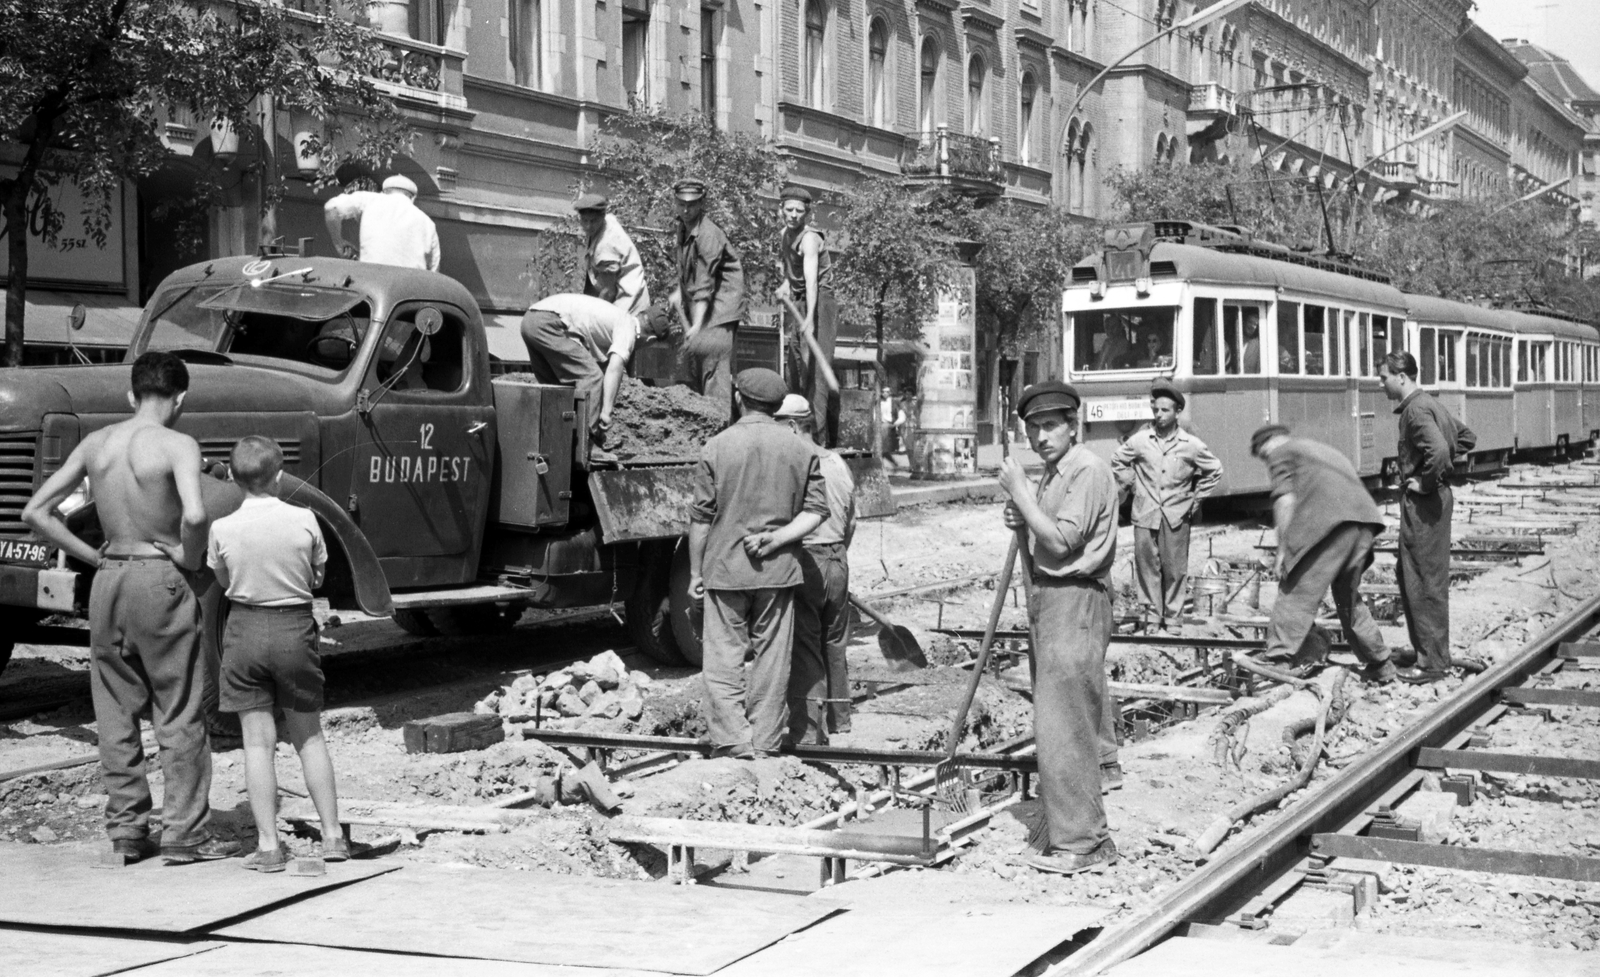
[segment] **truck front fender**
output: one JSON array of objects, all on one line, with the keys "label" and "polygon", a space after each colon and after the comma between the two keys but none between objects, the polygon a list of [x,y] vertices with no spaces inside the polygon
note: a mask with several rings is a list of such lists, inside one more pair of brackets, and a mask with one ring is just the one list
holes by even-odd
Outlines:
[{"label": "truck front fender", "polygon": [[309,509],[331,529],[349,562],[356,601],[362,612],[379,617],[390,616],[394,609],[386,578],[377,557],[360,529],[342,507],[309,483],[287,472],[282,472],[278,496],[284,501]]}]

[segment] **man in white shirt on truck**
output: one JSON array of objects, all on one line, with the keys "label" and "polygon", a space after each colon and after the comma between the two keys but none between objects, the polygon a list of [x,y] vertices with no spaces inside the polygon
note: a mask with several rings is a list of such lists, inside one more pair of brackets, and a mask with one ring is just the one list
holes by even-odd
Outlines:
[{"label": "man in white shirt on truck", "polygon": [[[418,188],[411,179],[395,174],[382,182],[382,193],[359,190],[343,193],[329,200],[324,206],[325,224],[338,253],[346,258],[438,272],[440,264],[440,245],[434,222],[414,204]],[[359,247],[351,244],[344,238],[343,223],[351,218],[359,221]]]}]

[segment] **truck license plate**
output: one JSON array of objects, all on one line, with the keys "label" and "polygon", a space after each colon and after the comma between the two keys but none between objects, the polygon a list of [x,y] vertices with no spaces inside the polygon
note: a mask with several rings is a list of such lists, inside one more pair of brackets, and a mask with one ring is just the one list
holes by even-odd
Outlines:
[{"label": "truck license plate", "polygon": [[47,564],[53,553],[54,548],[50,544],[28,541],[0,540],[0,561],[43,565]]},{"label": "truck license plate", "polygon": [[1151,414],[1149,398],[1091,398],[1084,401],[1082,414],[1085,421],[1090,423],[1103,422],[1150,420]]}]

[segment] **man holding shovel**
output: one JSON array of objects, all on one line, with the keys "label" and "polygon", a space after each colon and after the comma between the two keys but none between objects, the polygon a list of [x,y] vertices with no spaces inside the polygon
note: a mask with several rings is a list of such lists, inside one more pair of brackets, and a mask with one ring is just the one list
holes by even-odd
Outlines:
[{"label": "man holding shovel", "polygon": [[[1032,447],[1044,462],[1044,478],[1036,491],[1017,458],[1003,461],[999,481],[1009,498],[1004,517],[1007,528],[1024,535],[1023,555],[1033,647],[1033,682],[1040,793],[1045,811],[1041,850],[1025,859],[1036,870],[1066,875],[1106,866],[1117,858],[1102,802],[1102,774],[1120,779],[1104,664],[1112,629],[1112,606],[1107,584],[1115,556],[1118,492],[1111,466],[1077,441],[1080,398],[1071,384],[1048,381],[1025,388],[1017,405]],[[1109,743],[1111,763],[1103,763]]]}]

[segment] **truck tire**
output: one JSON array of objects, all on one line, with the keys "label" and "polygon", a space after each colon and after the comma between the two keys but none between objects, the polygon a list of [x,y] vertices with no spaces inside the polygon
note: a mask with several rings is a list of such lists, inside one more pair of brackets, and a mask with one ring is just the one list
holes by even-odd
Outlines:
[{"label": "truck tire", "polygon": [[428,608],[396,609],[393,614],[394,621],[408,633],[423,637],[460,637],[499,634],[510,630],[520,618],[525,608],[520,604],[501,605],[493,603],[484,604],[452,605]]},{"label": "truck tire", "polygon": [[662,665],[681,666],[689,663],[679,650],[672,626],[670,592],[673,551],[665,544],[647,544],[641,549],[639,570],[633,590],[624,601],[627,628],[637,650]]},{"label": "truck tire", "polygon": [[19,630],[30,627],[38,623],[44,616],[43,612],[29,608],[7,607],[0,609],[0,675],[3,673],[12,656],[16,642],[14,637]]},{"label": "truck tire", "polygon": [[689,593],[689,566],[687,546],[677,548],[671,566],[668,589],[668,600],[670,627],[677,648],[681,656],[692,666],[698,668],[703,664],[702,634],[703,630],[703,608],[701,602],[692,598]]}]

